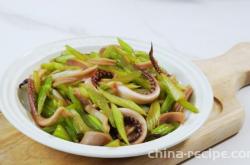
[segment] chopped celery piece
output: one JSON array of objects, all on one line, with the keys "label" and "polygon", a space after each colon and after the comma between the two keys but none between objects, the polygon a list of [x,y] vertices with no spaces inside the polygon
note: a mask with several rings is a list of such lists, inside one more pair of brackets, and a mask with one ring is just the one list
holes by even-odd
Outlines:
[{"label": "chopped celery piece", "polygon": [[137,112],[143,115],[146,115],[145,111],[139,106],[134,102],[130,100],[127,100],[111,94],[100,89],[99,90],[110,102],[123,107],[128,108]]},{"label": "chopped celery piece", "polygon": [[119,48],[115,46],[111,46],[113,45],[106,47],[106,48],[103,54],[103,57],[109,58],[115,60],[116,60],[116,66],[119,68],[132,68],[132,64],[128,62],[130,61],[130,59],[126,54],[126,52],[125,52]]},{"label": "chopped celery piece", "polygon": [[74,55],[77,59],[84,60],[88,59],[89,57],[87,55],[83,54],[77,50],[68,45],[66,45],[65,48],[66,48],[66,52],[67,52],[72,55]]},{"label": "chopped celery piece", "polygon": [[109,90],[111,86],[112,85],[109,85],[103,82],[99,82],[99,87],[104,90]]},{"label": "chopped celery piece", "polygon": [[152,130],[151,133],[157,135],[163,136],[173,131],[177,128],[178,128],[179,124],[175,123],[168,124],[164,123],[165,124],[162,124]]},{"label": "chopped celery piece", "polygon": [[132,81],[135,81],[140,78],[141,74],[142,73],[136,72],[130,72],[122,71],[124,72],[120,71],[121,72],[116,71],[116,74],[114,78],[112,79],[115,81],[119,81],[124,83],[128,83]]},{"label": "chopped celery piece", "polygon": [[68,87],[65,85],[60,85],[56,87],[59,92],[59,93],[63,95],[63,97],[67,97],[68,95]]},{"label": "chopped celery piece", "polygon": [[148,53],[147,53],[143,51],[135,51],[134,53],[136,57],[136,62],[146,62],[150,60],[149,57]]},{"label": "chopped celery piece", "polygon": [[122,58],[119,59],[121,60],[122,59],[121,63],[122,62],[126,62],[124,60],[131,62],[131,63],[135,63],[136,59],[134,55],[131,53],[127,52],[119,47],[115,47],[116,50],[118,54],[120,54]]},{"label": "chopped celery piece", "polygon": [[58,124],[55,131],[54,130],[53,135],[59,138],[70,141],[71,140],[67,132],[63,126],[59,124]]},{"label": "chopped celery piece", "polygon": [[98,58],[99,57],[99,53],[95,52],[91,52],[88,56],[91,58]]},{"label": "chopped celery piece", "polygon": [[72,59],[75,57],[73,55],[65,54],[67,55],[62,55],[58,57],[55,58],[55,60],[56,62],[65,64],[68,60]]},{"label": "chopped celery piece", "polygon": [[42,129],[48,133],[52,134],[56,129],[57,125],[52,125],[54,126],[49,126],[42,128]]},{"label": "chopped celery piece", "polygon": [[119,72],[123,72],[125,71],[120,68],[116,66],[98,66],[98,68],[102,70],[111,72],[115,74],[119,74]]},{"label": "chopped celery piece", "polygon": [[96,91],[97,90],[93,88],[93,87],[85,85],[86,86],[84,86],[87,91],[90,98],[95,105],[100,108],[103,112],[108,118],[110,122],[112,125],[113,127],[114,125],[114,121],[111,109],[109,107],[109,101],[104,97],[103,96],[100,92]]},{"label": "chopped celery piece", "polygon": [[42,116],[47,118],[52,116],[58,107],[59,106],[57,101],[54,99],[49,99],[49,98],[45,100],[44,106],[43,110],[41,114]]},{"label": "chopped celery piece", "polygon": [[196,107],[192,104],[186,100],[184,99],[182,99],[177,102],[180,104],[186,109],[194,113],[198,113],[199,111],[197,107]]},{"label": "chopped celery piece", "polygon": [[73,124],[73,120],[70,118],[65,118],[65,122],[64,126],[70,137],[72,141],[77,142],[79,141],[77,137],[77,133],[75,129]]},{"label": "chopped celery piece", "polygon": [[76,105],[75,104],[71,104],[66,107],[66,108],[70,110],[71,109],[77,109]]},{"label": "chopped celery piece", "polygon": [[45,63],[40,66],[44,69],[50,70],[48,71],[59,70],[63,70],[67,68],[66,66],[60,63],[56,62],[48,62],[50,63]]},{"label": "chopped celery piece", "polygon": [[151,105],[149,110],[148,113],[146,120],[147,124],[147,127],[149,131],[153,130],[159,123],[160,113],[160,105],[158,101],[154,101]]},{"label": "chopped celery piece", "polygon": [[73,125],[76,130],[77,133],[80,134],[78,133],[83,133],[83,134],[88,131],[93,130],[87,126],[83,120],[80,114],[74,110],[71,110],[72,116],[73,114],[72,121]]},{"label": "chopped celery piece", "polygon": [[121,140],[118,139],[114,140],[105,145],[107,147],[119,147],[120,145],[120,141]]},{"label": "chopped celery piece", "polygon": [[139,85],[143,87],[144,88],[148,89],[150,88],[150,84],[148,80],[145,79],[140,71],[130,68],[128,69],[127,67],[124,71],[123,69],[111,68],[106,67],[106,68],[103,69],[114,73],[115,73],[115,75],[113,79],[115,81],[119,81],[123,83],[127,83],[134,82],[134,83]]},{"label": "chopped celery piece", "polygon": [[119,59],[120,57],[120,56],[117,52],[115,48],[115,46],[111,46],[113,45],[106,47],[102,55],[103,55],[103,57],[114,59]]},{"label": "chopped celery piece", "polygon": [[81,95],[82,95],[87,98],[89,97],[87,90],[83,87],[85,86],[80,86],[79,88]]},{"label": "chopped celery piece", "polygon": [[140,88],[140,86],[134,83],[133,83],[126,84],[127,87],[131,89],[136,89]]},{"label": "chopped celery piece", "polygon": [[122,49],[128,53],[131,54],[134,52],[133,48],[127,43],[123,40],[119,38],[117,38],[119,44]]},{"label": "chopped celery piece", "polygon": [[160,83],[162,87],[166,92],[172,96],[175,101],[177,101],[184,98],[185,96],[183,92],[184,91],[182,91],[174,84],[170,78],[165,75],[161,74],[162,75],[158,76],[160,81]]},{"label": "chopped celery piece", "polygon": [[127,146],[129,145],[123,142],[120,142],[120,146]]},{"label": "chopped celery piece", "polygon": [[68,96],[73,104],[75,105],[77,111],[80,112],[82,112],[80,111],[84,109],[83,108],[79,100],[75,97],[74,92],[72,87],[68,87]]},{"label": "chopped celery piece", "polygon": [[143,77],[141,76],[137,78],[132,81],[146,89],[150,89],[150,85],[149,81],[144,79],[145,78],[141,78]]},{"label": "chopped celery piece", "polygon": [[39,90],[37,105],[38,103],[37,107],[38,105],[38,113],[41,114],[41,113],[43,109],[43,108],[47,95],[52,88],[52,80],[49,76],[49,78],[47,78],[42,86],[40,92]]},{"label": "chopped celery piece", "polygon": [[39,92],[41,83],[38,71],[34,71],[33,73],[33,77],[35,89],[38,94]]},{"label": "chopped celery piece", "polygon": [[65,125],[65,129],[69,136],[71,141],[78,142],[80,141],[77,139],[77,135],[72,128],[71,128],[67,125]]},{"label": "chopped celery piece", "polygon": [[119,134],[126,144],[129,144],[128,138],[126,132],[124,123],[124,119],[122,114],[120,110],[115,106],[117,105],[111,104],[112,113],[114,118],[114,120],[117,130]]},{"label": "chopped celery piece", "polygon": [[161,107],[161,113],[165,113],[169,111],[172,107],[175,101],[174,100],[171,95],[168,95],[164,101]]},{"label": "chopped celery piece", "polygon": [[92,128],[96,131],[98,131],[103,132],[103,128],[102,123],[99,119],[94,116],[90,114],[86,115],[84,113],[83,118],[84,120],[88,126]]}]

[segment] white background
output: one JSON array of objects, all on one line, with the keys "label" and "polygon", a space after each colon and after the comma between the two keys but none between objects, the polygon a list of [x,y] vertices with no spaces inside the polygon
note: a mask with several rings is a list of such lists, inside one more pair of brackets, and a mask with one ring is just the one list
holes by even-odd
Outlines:
[{"label": "white background", "polygon": [[[0,0],[0,75],[13,60],[22,55],[25,51],[47,42],[74,37],[94,35],[105,35],[122,36],[160,43],[160,45],[165,45],[190,58],[210,58],[221,54],[237,43],[242,42],[250,42],[250,1],[244,0],[139,0],[58,0],[21,0]],[[236,150],[241,150],[250,151],[250,135],[248,129],[250,129],[250,88],[244,88],[237,95],[246,111],[246,121],[240,133],[227,141],[214,147],[213,150],[224,151],[230,152]],[[210,159],[200,159],[196,158],[184,163],[186,164],[219,164],[226,163],[227,165],[234,164],[249,164],[249,159],[218,159],[214,161]]]}]

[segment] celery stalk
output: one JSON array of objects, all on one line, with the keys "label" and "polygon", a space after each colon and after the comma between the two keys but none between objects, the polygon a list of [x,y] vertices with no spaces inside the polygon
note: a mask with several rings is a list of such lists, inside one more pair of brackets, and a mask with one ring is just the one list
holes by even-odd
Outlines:
[{"label": "celery stalk", "polygon": [[69,141],[71,140],[67,132],[63,126],[59,124],[60,125],[57,125],[56,129],[53,134],[55,136],[62,139]]},{"label": "celery stalk", "polygon": [[111,94],[100,89],[99,90],[110,102],[123,107],[128,108],[137,112],[143,115],[146,115],[145,111],[139,106],[134,102],[130,100],[127,100]]},{"label": "celery stalk", "polygon": [[127,136],[125,129],[124,121],[123,116],[121,112],[116,106],[117,105],[111,104],[112,113],[114,118],[114,120],[117,130],[119,134],[126,144],[129,144]]},{"label": "celery stalk", "polygon": [[172,97],[173,96],[168,95],[164,101],[161,107],[161,113],[165,113],[169,111],[172,107],[175,101],[174,100]]},{"label": "celery stalk", "polygon": [[38,108],[38,113],[41,114],[41,113],[43,109],[43,108],[47,95],[52,88],[52,80],[51,78],[47,78],[45,81],[45,82],[41,88],[41,90],[39,92],[37,102],[38,106],[37,104]]}]

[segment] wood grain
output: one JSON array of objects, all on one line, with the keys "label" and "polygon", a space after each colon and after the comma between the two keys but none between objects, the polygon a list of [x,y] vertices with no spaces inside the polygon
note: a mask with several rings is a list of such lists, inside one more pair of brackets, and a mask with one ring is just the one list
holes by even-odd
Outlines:
[{"label": "wood grain", "polygon": [[[188,139],[182,143],[169,149],[172,151],[182,151],[186,153],[189,151],[202,151],[212,146],[237,133],[240,129],[244,120],[244,110],[235,97],[236,92],[242,87],[250,83],[250,43],[243,43],[237,45],[223,55],[212,59],[200,61],[194,61],[202,70],[208,78],[212,86],[216,98],[220,100],[223,105],[223,111],[221,105],[216,102],[214,102],[213,110],[208,121],[194,134]],[[183,158],[159,158],[151,159],[147,156],[143,156],[131,158],[113,159],[103,159],[91,158],[64,153],[44,146],[28,138],[20,133],[5,120],[2,114],[0,114],[0,130],[1,134],[0,139],[0,164],[8,165],[17,164],[23,164],[27,165],[42,164],[51,165],[58,164],[62,165],[71,164],[95,165],[100,164],[117,164],[121,165],[136,164],[141,164],[148,165],[153,164],[157,165],[168,164],[176,164],[190,158],[186,156]]]}]

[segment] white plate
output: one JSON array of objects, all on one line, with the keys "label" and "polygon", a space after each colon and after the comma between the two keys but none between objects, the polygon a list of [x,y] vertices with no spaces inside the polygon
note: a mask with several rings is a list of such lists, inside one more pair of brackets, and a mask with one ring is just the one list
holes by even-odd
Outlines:
[{"label": "white plate", "polygon": [[[177,76],[178,79],[185,84],[189,84],[193,87],[194,91],[193,103],[198,107],[200,111],[198,114],[190,113],[187,115],[187,119],[183,125],[173,132],[161,138],[148,142],[140,144],[115,148],[92,146],[74,143],[59,139],[43,131],[35,125],[28,111],[21,104],[17,94],[18,86],[20,82],[21,82],[31,74],[34,69],[38,68],[40,64],[56,56],[64,49],[64,45],[68,44],[85,52],[96,50],[105,45],[116,43],[116,37],[89,37],[87,38],[79,38],[55,42],[38,47],[25,54],[25,56],[12,64],[3,76],[0,83],[0,89],[1,93],[0,97],[1,109],[4,115],[10,123],[14,125],[17,129],[27,136],[36,141],[49,147],[62,151],[74,154],[93,157],[103,157],[107,158],[128,157],[142,155],[165,148],[171,147],[183,141],[201,127],[208,117],[212,108],[213,96],[211,88],[205,76],[194,64],[183,57],[174,53],[154,45],[154,54],[162,67],[166,68],[171,73]],[[142,50],[149,51],[150,43],[134,40],[124,39],[129,43],[137,50]]]}]

